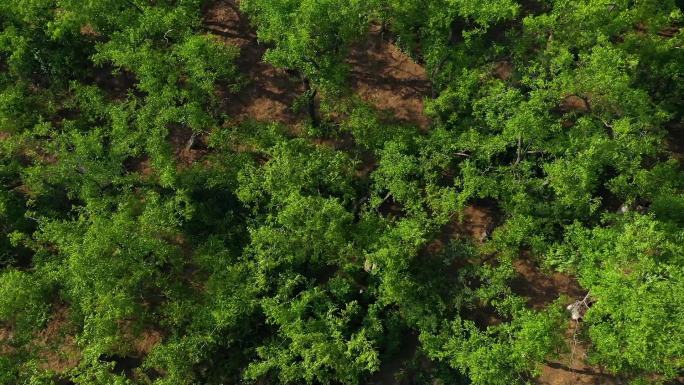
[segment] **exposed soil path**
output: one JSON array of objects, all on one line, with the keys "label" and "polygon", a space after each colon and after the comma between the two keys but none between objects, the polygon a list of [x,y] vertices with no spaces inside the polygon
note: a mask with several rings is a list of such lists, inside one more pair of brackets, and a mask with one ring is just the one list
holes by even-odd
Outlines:
[{"label": "exposed soil path", "polygon": [[557,359],[549,361],[541,369],[541,374],[536,383],[539,385],[611,385],[620,384],[616,378],[600,369],[586,364],[586,349],[584,345],[573,337],[577,326],[574,321],[569,321],[568,327],[566,333],[566,341],[571,351],[563,354]]},{"label": "exposed soil path", "polygon": [[666,138],[666,144],[671,152],[674,158],[678,160],[684,168],[684,121],[682,121],[678,123],[672,123],[668,128],[668,135]]},{"label": "exposed soil path", "polygon": [[[587,365],[586,347],[576,334],[581,326],[581,321],[574,321],[570,319],[570,313],[567,313],[568,319],[568,324],[565,336],[565,341],[569,351],[560,355],[560,357],[549,361],[541,367],[541,375],[535,382],[539,385],[609,385],[618,384],[616,378],[597,367]],[[515,293],[527,299],[527,305],[534,309],[540,310],[548,306],[554,301],[562,296],[566,296],[569,300],[563,306],[585,297],[586,292],[573,276],[557,272],[544,272],[532,261],[524,255],[513,263],[518,275],[511,285]]]},{"label": "exposed soil path", "polygon": [[541,310],[563,295],[572,300],[569,303],[583,298],[586,293],[579,285],[575,278],[569,275],[557,272],[544,272],[530,260],[524,257],[513,262],[513,264],[519,276],[512,283],[512,288],[515,293],[527,299],[527,305],[536,310]]},{"label": "exposed soil path", "polygon": [[378,109],[389,112],[395,118],[403,122],[415,124],[425,130],[430,123],[423,110],[423,100],[430,94],[430,84],[425,69],[414,61],[393,44],[383,39],[378,30],[372,30],[367,39],[352,49],[348,61],[351,66],[350,77],[350,82],[353,89],[361,98],[372,103]]},{"label": "exposed soil path", "polygon": [[255,30],[251,27],[247,18],[239,12],[239,8],[236,0],[219,0],[210,4],[204,12],[204,25],[207,30],[225,42],[240,48],[240,54],[236,62],[241,74],[247,78],[248,84],[235,95],[226,95],[223,106],[228,115],[240,121],[250,118],[260,121],[271,122],[277,122],[292,125],[300,121],[303,115],[295,113],[292,109],[293,104],[302,91],[300,82],[288,75],[284,70],[273,67],[262,60],[266,47],[258,43]]}]

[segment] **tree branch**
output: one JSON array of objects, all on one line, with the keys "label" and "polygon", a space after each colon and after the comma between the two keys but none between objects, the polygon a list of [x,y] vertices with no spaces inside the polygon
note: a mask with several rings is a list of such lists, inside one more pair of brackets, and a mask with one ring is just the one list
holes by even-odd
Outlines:
[{"label": "tree branch", "polygon": [[132,5],[138,12],[143,13],[144,13],[144,10],[132,0],[125,0],[128,4]]}]

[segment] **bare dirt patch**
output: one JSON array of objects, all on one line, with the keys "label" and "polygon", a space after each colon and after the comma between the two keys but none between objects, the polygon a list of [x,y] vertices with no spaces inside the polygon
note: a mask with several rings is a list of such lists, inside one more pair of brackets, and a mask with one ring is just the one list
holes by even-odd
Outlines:
[{"label": "bare dirt patch", "polygon": [[584,99],[576,95],[568,95],[559,106],[561,112],[567,113],[571,112],[575,112],[584,113],[588,111],[589,107],[588,102]]},{"label": "bare dirt patch", "polygon": [[95,38],[100,37],[101,33],[94,28],[92,24],[86,24],[80,27],[80,34],[85,36],[89,36]]},{"label": "bare dirt patch", "polygon": [[7,355],[13,353],[15,349],[11,346],[11,342],[14,337],[14,334],[10,326],[0,326],[0,355]]},{"label": "bare dirt patch", "polygon": [[501,61],[496,63],[493,74],[497,78],[504,81],[509,80],[512,76],[514,71],[514,67],[512,63],[508,61]]},{"label": "bare dirt patch", "polygon": [[519,275],[512,283],[512,287],[515,293],[526,298],[529,306],[537,310],[542,309],[563,295],[567,296],[573,301],[582,299],[586,293],[572,276],[556,272],[544,272],[530,260],[526,258],[522,258],[513,262],[514,267]]},{"label": "bare dirt patch", "polygon": [[292,108],[297,98],[303,92],[302,85],[283,70],[275,68],[261,60],[267,47],[258,43],[255,30],[251,27],[247,18],[239,12],[238,2],[234,0],[225,0],[212,2],[204,11],[204,25],[209,32],[217,36],[225,42],[240,48],[240,57],[235,61],[240,71],[248,80],[248,84],[235,95],[224,95],[223,109],[234,119],[238,122],[248,119],[269,122],[274,121],[289,125],[294,124],[301,120],[302,114],[293,112]]},{"label": "bare dirt patch", "polygon": [[430,84],[425,69],[414,61],[393,44],[384,40],[378,31],[373,30],[365,41],[352,48],[348,61],[351,66],[350,79],[352,87],[359,96],[372,104],[380,110],[389,111],[397,119],[404,122],[415,124],[424,129],[428,127],[429,121],[423,110],[423,99],[430,93]]},{"label": "bare dirt patch", "polygon": [[684,122],[680,122],[679,124],[671,124],[668,128],[668,135],[666,139],[666,143],[668,148],[676,159],[680,162],[681,165],[684,165]]},{"label": "bare dirt patch", "polygon": [[56,306],[52,317],[45,328],[38,333],[37,337],[33,342],[39,352],[39,355],[42,360],[41,365],[41,369],[48,370],[58,373],[62,373],[77,366],[80,360],[81,356],[74,337],[69,330],[69,322],[68,318],[69,312],[67,306]]},{"label": "bare dirt patch", "polygon": [[147,355],[157,344],[161,342],[162,336],[160,332],[155,330],[148,329],[143,331],[139,337],[133,340],[133,346],[136,354],[142,357]]},{"label": "bare dirt patch", "polygon": [[144,157],[131,158],[125,161],[124,164],[125,170],[128,172],[134,172],[140,174],[142,177],[147,178],[151,177],[154,173],[151,161],[149,157],[144,156]]},{"label": "bare dirt patch", "polygon": [[131,357],[142,358],[146,356],[156,345],[162,341],[163,337],[161,332],[152,328],[147,326],[143,328],[137,329],[136,326],[130,321],[126,320],[124,321],[120,321],[119,326],[122,336],[123,341],[130,347],[123,350],[117,353],[131,354]]},{"label": "bare dirt patch", "polygon": [[456,227],[454,230],[467,234],[474,239],[482,243],[490,235],[495,223],[495,216],[492,209],[484,206],[476,205],[472,205],[465,208],[460,222],[456,223]]},{"label": "bare dirt patch", "polygon": [[402,346],[396,355],[390,359],[383,360],[379,370],[372,375],[368,382],[369,385],[406,385],[410,383],[408,378],[401,378],[406,376],[406,367],[409,362],[416,354],[419,348],[420,344],[417,336],[413,334],[406,334],[402,342]]},{"label": "bare dirt patch", "polygon": [[466,238],[474,241],[480,244],[485,241],[493,229],[495,224],[495,214],[493,209],[482,205],[473,204],[465,208],[459,215],[459,216],[444,226],[437,238],[431,241],[426,248],[427,253],[435,255],[440,252],[453,240]]},{"label": "bare dirt patch", "polygon": [[136,75],[122,68],[117,68],[106,64],[101,67],[94,68],[92,74],[89,75],[89,81],[93,84],[97,85],[105,94],[110,100],[117,101],[122,101],[126,99],[130,93],[139,96],[144,95],[135,87],[138,82]]},{"label": "bare dirt patch", "polygon": [[171,128],[169,135],[169,139],[176,159],[182,164],[191,164],[203,158],[209,151],[205,138],[201,135],[194,133],[188,126],[179,126]]},{"label": "bare dirt patch", "polygon": [[573,336],[576,326],[575,321],[569,321],[568,327],[566,331],[566,341],[571,350],[561,355],[558,359],[549,361],[542,368],[540,377],[535,382],[540,385],[611,385],[620,383],[615,378],[601,369],[586,364],[587,357],[586,348],[579,340],[575,344]]},{"label": "bare dirt patch", "polygon": [[[586,346],[576,336],[576,331],[581,325],[581,321],[572,321],[568,312],[568,325],[565,335],[566,346],[570,350],[562,354],[558,359],[550,360],[541,368],[541,374],[535,383],[542,385],[611,385],[618,383],[615,378],[601,369],[587,364]],[[512,286],[515,293],[526,298],[529,306],[536,310],[540,310],[549,305],[561,296],[567,296],[569,303],[583,298],[586,293],[579,285],[573,276],[557,272],[544,272],[532,261],[525,254],[522,258],[514,261],[513,265],[519,276],[513,281]]]},{"label": "bare dirt patch", "polygon": [[[224,91],[220,95],[223,99],[223,108],[237,123],[251,118],[258,121],[278,122],[291,126],[296,125],[306,119],[304,111],[294,112],[292,107],[305,90],[301,81],[282,69],[275,68],[261,60],[267,47],[257,41],[256,33],[246,17],[239,12],[238,0],[226,0],[212,2],[204,11],[204,24],[206,29],[227,43],[240,48],[241,53],[236,62],[240,71],[248,80],[247,85],[234,96]],[[430,86],[425,70],[391,43],[383,40],[378,31],[372,31],[367,38],[352,49],[348,61],[351,67],[349,80],[352,89],[363,99],[370,102],[380,110],[388,112],[398,120],[425,128],[430,124],[423,112],[423,98],[429,94]]]}]

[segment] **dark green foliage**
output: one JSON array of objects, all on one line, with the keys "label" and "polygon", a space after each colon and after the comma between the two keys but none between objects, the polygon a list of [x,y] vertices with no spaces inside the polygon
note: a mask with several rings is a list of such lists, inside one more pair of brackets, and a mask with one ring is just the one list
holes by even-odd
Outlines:
[{"label": "dark green foliage", "polygon": [[556,330],[563,325],[563,315],[557,306],[552,311],[536,313],[525,311],[515,317],[512,322],[502,325],[488,328],[484,331],[479,330],[472,321],[455,320],[443,334],[425,337],[424,342],[430,355],[436,358],[448,361],[451,365],[464,371],[475,383],[504,385],[514,383],[526,383],[529,379],[523,374],[536,372],[536,366],[563,342]]}]

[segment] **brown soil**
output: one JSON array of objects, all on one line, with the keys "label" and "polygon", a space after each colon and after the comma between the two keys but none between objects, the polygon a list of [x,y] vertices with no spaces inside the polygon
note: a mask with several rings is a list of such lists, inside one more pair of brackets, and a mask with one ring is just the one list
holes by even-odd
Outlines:
[{"label": "brown soil", "polygon": [[[200,161],[209,153],[209,149],[206,143],[206,137],[198,134],[193,136],[192,130],[188,126],[175,125],[169,129],[168,140],[174,157],[177,161],[178,168],[181,169],[194,163]],[[154,170],[151,160],[148,156],[139,156],[141,157],[130,158],[125,161],[124,166],[127,172],[140,174],[143,178],[147,179],[154,176]]]},{"label": "brown soil", "polygon": [[501,61],[496,64],[494,70],[494,76],[499,79],[505,81],[511,78],[513,74],[514,70],[513,64],[508,61]]},{"label": "brown soil", "polygon": [[383,360],[379,370],[373,374],[366,384],[371,385],[409,385],[407,379],[401,378],[405,371],[405,366],[417,353],[420,343],[416,335],[412,334],[406,334],[403,339],[403,345],[397,354],[389,360]]},{"label": "brown soil", "polygon": [[40,331],[33,343],[39,351],[39,355],[42,360],[41,369],[48,370],[58,373],[62,373],[77,366],[80,360],[80,352],[77,346],[74,336],[69,333],[68,308],[64,306],[58,306],[55,309],[51,319],[48,323],[45,329]]},{"label": "brown soil", "polygon": [[677,159],[680,163],[680,164],[684,165],[684,122],[678,124],[673,124],[668,127],[668,135],[666,139],[666,143],[669,149],[672,153],[675,159]]},{"label": "brown soil", "polygon": [[[258,43],[255,31],[245,16],[240,14],[237,0],[215,1],[205,10],[204,24],[209,32],[218,36],[227,43],[239,47],[241,51],[237,64],[241,73],[246,76],[248,83],[237,95],[224,94],[226,112],[238,122],[250,119],[269,122],[274,121],[290,125],[295,125],[303,120],[305,114],[301,112],[296,113],[291,109],[296,100],[303,92],[303,87],[300,81],[282,70],[263,62],[262,58],[267,47]],[[414,124],[426,129],[429,122],[423,111],[423,98],[429,93],[430,87],[425,70],[392,44],[383,40],[378,31],[373,31],[365,41],[352,49],[348,61],[351,66],[350,83],[354,91],[361,97],[370,102],[378,109],[389,112],[401,121]]]},{"label": "brown soil", "polygon": [[472,205],[465,208],[461,221],[456,224],[456,228],[462,233],[467,234],[478,242],[483,242],[486,238],[490,236],[493,229],[495,219],[492,209],[482,206]]},{"label": "brown soil", "polygon": [[238,122],[248,119],[269,122],[274,121],[290,125],[295,124],[301,120],[302,114],[293,113],[292,107],[298,96],[302,94],[303,89],[299,81],[291,78],[284,70],[277,69],[261,60],[267,47],[258,44],[255,30],[251,27],[247,18],[240,14],[236,0],[213,1],[204,12],[204,24],[209,32],[216,35],[226,43],[239,47],[241,51],[240,55],[236,62],[240,71],[248,79],[248,84],[236,95],[224,95],[224,108],[227,113]]},{"label": "brown soil", "polygon": [[193,135],[192,129],[186,126],[176,126],[171,129],[169,135],[169,139],[176,159],[182,164],[191,164],[199,160],[208,153],[208,148],[202,135]]},{"label": "brown soil", "polygon": [[379,110],[387,111],[398,120],[408,123],[415,124],[424,129],[428,127],[429,121],[423,110],[423,99],[430,93],[430,83],[424,68],[416,63],[394,45],[384,40],[378,31],[373,30],[369,35],[367,39],[352,49],[348,61],[351,66],[350,79],[352,87],[361,98],[372,103]]},{"label": "brown soil", "polygon": [[440,252],[445,248],[447,244],[453,240],[466,237],[480,244],[489,236],[494,226],[494,215],[493,210],[487,207],[479,205],[471,205],[466,207],[458,217],[451,221],[443,227],[438,237],[430,242],[426,248],[427,253],[435,255]]},{"label": "brown soil", "polygon": [[533,262],[526,258],[522,258],[514,261],[514,267],[519,275],[512,283],[512,288],[516,294],[520,295],[526,298],[529,306],[537,310],[542,309],[563,295],[567,296],[571,299],[568,303],[582,299],[586,293],[579,285],[575,279],[571,276],[557,272],[542,272]]},{"label": "brown soil", "polygon": [[123,69],[117,69],[110,65],[106,64],[101,67],[98,67],[93,70],[92,78],[90,80],[99,87],[99,89],[103,91],[109,99],[117,101],[122,101],[126,99],[129,93],[132,93],[139,96],[143,95],[136,89],[137,80],[136,76],[132,73]]},{"label": "brown soil", "polygon": [[80,33],[81,35],[90,37],[95,38],[101,37],[101,33],[98,31],[96,29],[92,24],[87,23],[87,24],[82,25],[80,29]]},{"label": "brown soil", "polygon": [[[572,276],[556,272],[543,272],[524,254],[522,258],[514,262],[514,267],[519,275],[511,284],[515,293],[526,298],[529,306],[537,310],[543,309],[561,296],[566,296],[568,303],[583,298],[586,293]],[[572,336],[576,325],[568,313],[568,327],[565,338],[569,351],[541,366],[541,375],[534,382],[539,385],[613,385],[619,383],[614,377],[598,368],[586,364],[586,347]],[[472,205],[467,207],[459,218],[446,225],[439,237],[428,245],[426,253],[439,253],[450,240],[466,237],[480,244],[489,236],[496,222],[496,213],[490,208],[480,205]],[[483,307],[470,312],[467,317],[482,327],[492,326],[502,322],[492,307]],[[396,362],[391,362],[372,378],[379,384],[395,384],[394,375],[401,372],[401,359]]]},{"label": "brown soil", "polygon": [[351,134],[347,133],[344,133],[335,138],[314,138],[310,141],[317,145],[327,147],[332,149],[350,152],[354,149],[354,140]]},{"label": "brown soil", "polygon": [[578,112],[582,113],[587,112],[589,108],[588,104],[586,100],[578,96],[574,95],[568,95],[563,101],[560,105],[560,110],[565,113],[570,112]]},{"label": "brown soil", "polygon": [[[481,204],[472,204],[464,209],[459,216],[445,225],[436,239],[432,240],[427,246],[425,250],[426,256],[439,255],[451,241],[459,239],[468,239],[481,246],[490,235],[496,223],[497,214],[495,209]],[[498,324],[502,322],[495,310],[490,306],[481,306],[468,311],[466,318],[475,322],[479,327],[484,328]],[[448,274],[457,274],[458,270],[468,263],[480,263],[477,261],[456,260],[452,265],[448,267]]]},{"label": "brown soil", "polygon": [[126,348],[118,353],[137,358],[145,357],[156,345],[162,341],[163,337],[160,331],[147,327],[143,328],[142,330],[136,329],[131,321],[126,320],[119,322],[119,326],[125,345],[130,346],[130,349]]},{"label": "brown soil", "polygon": [[[57,373],[63,373],[77,366],[81,359],[81,353],[77,345],[69,320],[69,311],[67,306],[57,305],[54,310],[50,320],[45,327],[36,334],[30,345],[32,350],[37,352],[40,362],[40,369]],[[161,332],[148,328],[144,329],[139,333],[133,333],[130,322],[123,321],[121,325],[124,340],[130,343],[134,357],[145,357],[162,339]],[[0,327],[0,354],[10,354],[16,350],[8,344],[14,336],[10,327]]]},{"label": "brown soil", "polygon": [[[572,276],[556,272],[543,272],[524,253],[522,258],[515,261],[513,266],[519,275],[511,284],[515,293],[524,297],[531,308],[539,310],[549,305],[561,296],[566,296],[568,304],[583,297],[586,293]],[[566,353],[542,366],[540,377],[535,381],[539,385],[588,385],[592,384],[612,385],[618,383],[615,378],[597,368],[586,364],[586,349],[579,341],[574,342],[573,333],[575,325],[568,314],[569,325],[566,337],[567,346],[571,352]],[[430,243],[427,249],[427,253],[439,253],[449,241],[464,237],[471,239],[480,244],[488,237],[496,224],[496,214],[491,208],[480,205],[472,205],[467,207],[459,218],[446,225],[439,237]],[[493,308],[484,307],[471,311],[468,317],[482,327],[492,326],[501,322]]]},{"label": "brown soil", "polygon": [[139,157],[127,160],[124,164],[125,168],[128,172],[132,172],[139,173],[142,177],[147,178],[153,176],[154,172],[151,164],[151,160],[147,157]]},{"label": "brown soil", "polygon": [[657,33],[659,36],[667,38],[671,38],[680,33],[681,29],[680,27],[672,26],[665,28]]},{"label": "brown soil", "polygon": [[10,344],[14,336],[14,334],[11,328],[7,326],[0,326],[0,355],[5,355],[10,354],[15,350]]},{"label": "brown soil", "polygon": [[535,382],[540,385],[611,385],[620,383],[612,376],[604,372],[599,368],[593,367],[586,364],[586,349],[581,342],[572,337],[577,326],[574,321],[569,321],[568,327],[566,333],[566,341],[570,351],[561,355],[558,359],[549,361],[542,367],[540,376]]},{"label": "brown soil", "polygon": [[161,333],[155,330],[144,330],[138,337],[133,340],[133,344],[134,350],[137,355],[142,357],[147,355],[157,344],[161,342],[162,338]]},{"label": "brown soil", "polygon": [[[537,310],[543,309],[561,296],[568,297],[567,304],[583,298],[586,293],[572,276],[556,272],[543,272],[523,254],[523,258],[516,260],[513,265],[519,276],[512,282],[512,287],[515,293],[526,298],[529,306]],[[600,368],[589,366],[586,362],[586,347],[577,339],[573,337],[576,328],[582,325],[572,321],[568,312],[568,327],[565,340],[570,351],[561,355],[558,359],[548,361],[541,369],[541,375],[535,382],[540,385],[608,385],[617,384],[616,379],[609,374],[602,372]]]}]

